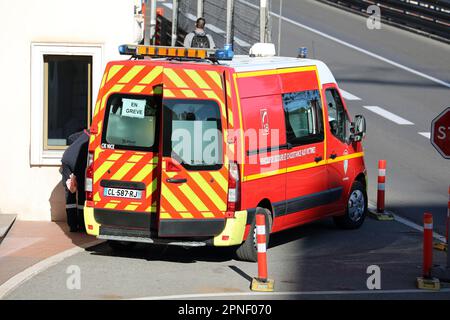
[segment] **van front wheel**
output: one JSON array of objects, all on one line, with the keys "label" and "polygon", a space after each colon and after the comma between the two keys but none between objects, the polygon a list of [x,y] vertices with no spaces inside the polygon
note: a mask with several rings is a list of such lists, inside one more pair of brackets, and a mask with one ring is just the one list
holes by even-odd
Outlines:
[{"label": "van front wheel", "polygon": [[368,207],[367,194],[366,189],[362,183],[358,181],[355,181],[352,186],[350,193],[347,200],[347,205],[345,214],[341,216],[334,217],[334,221],[337,226],[344,229],[356,229],[360,227],[363,223],[367,214],[367,205]]},{"label": "van front wheel", "polygon": [[265,215],[266,235],[266,247],[268,247],[269,240],[272,223],[272,219],[270,211],[264,208],[257,207],[250,229],[250,231],[245,241],[238,247],[236,251],[236,255],[239,260],[253,262],[257,262],[257,252],[256,229],[256,214],[261,214],[261,213]]}]

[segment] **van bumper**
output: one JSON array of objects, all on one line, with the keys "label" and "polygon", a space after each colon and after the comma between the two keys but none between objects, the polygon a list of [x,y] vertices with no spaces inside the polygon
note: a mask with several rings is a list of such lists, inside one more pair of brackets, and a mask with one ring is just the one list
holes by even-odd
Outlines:
[{"label": "van bumper", "polygon": [[[197,221],[191,220],[179,221],[172,221],[168,220],[166,227],[163,223],[160,227],[166,228],[165,233],[172,233],[169,239],[152,236],[147,226],[148,235],[137,237],[128,235],[126,229],[120,229],[128,227],[119,225],[113,228],[116,232],[113,234],[105,234],[102,229],[106,231],[107,226],[102,227],[101,219],[96,219],[96,213],[94,208],[85,206],[84,209],[84,217],[86,230],[89,235],[95,236],[101,239],[110,240],[133,241],[137,242],[154,243],[177,244],[190,242],[189,237],[195,238],[200,237],[206,238],[199,241],[196,238],[191,241],[196,247],[201,242],[206,245],[223,247],[228,246],[238,245],[242,243],[247,222],[247,210],[237,211],[234,218],[230,218],[223,220],[208,221],[208,220]],[[218,235],[211,236],[212,231]],[[198,227],[194,224],[197,223]]]}]

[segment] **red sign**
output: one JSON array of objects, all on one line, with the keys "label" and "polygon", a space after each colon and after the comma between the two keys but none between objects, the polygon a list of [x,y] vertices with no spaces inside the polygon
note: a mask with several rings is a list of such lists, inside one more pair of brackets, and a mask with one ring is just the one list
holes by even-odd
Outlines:
[{"label": "red sign", "polygon": [[445,110],[438,116],[432,121],[431,131],[431,142],[438,152],[446,159],[450,159],[450,107]]}]

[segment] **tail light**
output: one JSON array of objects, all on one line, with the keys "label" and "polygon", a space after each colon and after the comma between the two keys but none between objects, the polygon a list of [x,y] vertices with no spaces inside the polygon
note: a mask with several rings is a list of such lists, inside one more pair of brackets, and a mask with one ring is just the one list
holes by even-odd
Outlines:
[{"label": "tail light", "polygon": [[94,172],[93,167],[94,153],[89,151],[87,161],[86,177],[85,182],[86,200],[88,201],[92,201],[93,199],[93,174]]},{"label": "tail light", "polygon": [[239,192],[239,168],[236,162],[231,162],[229,166],[228,192],[227,206],[227,210],[226,217],[230,218],[234,217],[235,211],[237,211],[239,206],[239,201],[240,197]]}]

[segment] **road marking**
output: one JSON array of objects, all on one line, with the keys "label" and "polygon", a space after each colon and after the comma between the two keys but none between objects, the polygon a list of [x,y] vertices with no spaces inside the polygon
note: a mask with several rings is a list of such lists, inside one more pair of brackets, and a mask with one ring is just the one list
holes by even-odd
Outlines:
[{"label": "road marking", "polygon": [[[226,34],[226,31],[223,30],[211,24],[206,24],[206,29],[208,29],[217,34]],[[251,45],[247,42],[237,37],[234,37],[234,42],[240,46],[243,47],[250,47]],[[183,15],[187,18],[192,21],[196,21],[197,20],[196,16],[190,13],[183,13]],[[164,3],[162,4],[171,10],[172,10],[173,6],[172,3]]]},{"label": "road marking", "polygon": [[345,100],[354,101],[360,100],[362,99],[358,97],[340,88],[339,91],[340,89],[341,94],[344,98]]},{"label": "road marking", "polygon": [[[347,42],[305,25],[290,19],[282,16],[281,19],[287,22],[309,31],[315,33],[328,39],[355,50],[370,56],[374,58],[387,63],[404,70],[431,81],[439,84],[448,88],[450,88],[450,83],[444,81],[411,68],[404,65],[391,60]],[[259,7],[253,4],[243,0],[238,0],[239,2],[247,5],[255,9],[259,10]],[[270,12],[270,14],[278,18],[281,16],[274,12]]]},{"label": "road marking", "polygon": [[419,135],[421,135],[426,138],[429,139],[431,138],[431,133],[429,132],[418,132]]},{"label": "road marking", "polygon": [[55,265],[67,258],[76,254],[82,252],[87,248],[97,245],[104,242],[103,240],[96,240],[64,251],[60,253],[45,259],[32,266],[17,274],[8,280],[0,286],[0,300],[4,299],[9,293],[22,284],[38,274]]},{"label": "road marking", "polygon": [[414,123],[413,123],[382,108],[377,106],[362,106],[365,108],[387,119],[400,125],[414,125]]},{"label": "road marking", "polygon": [[422,293],[426,294],[437,293],[445,293],[450,292],[450,288],[444,288],[437,292],[418,289],[381,290],[373,290],[333,291],[307,291],[301,292],[297,291],[293,292],[273,292],[269,293],[259,292],[229,292],[223,293],[189,294],[178,295],[156,296],[146,297],[131,299],[129,300],[158,300],[181,299],[183,300],[188,299],[204,299],[216,297],[248,296],[283,296],[287,295],[292,296],[319,295],[354,295],[367,294],[371,295],[376,294],[393,294]]},{"label": "road marking", "polygon": [[[423,232],[423,226],[421,226],[405,218],[401,217],[398,215],[388,211],[385,211],[388,213],[392,215],[396,221],[418,231]],[[442,242],[446,242],[446,238],[438,233],[437,232],[433,232],[433,238]],[[369,202],[369,208],[372,210],[376,211],[376,207],[377,208],[375,204],[371,202]]]}]

